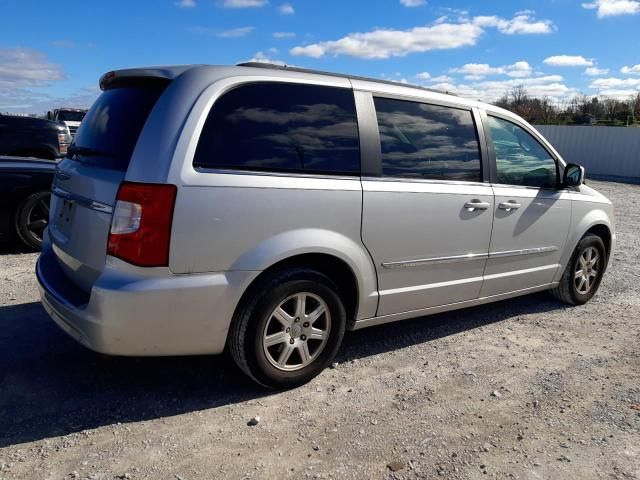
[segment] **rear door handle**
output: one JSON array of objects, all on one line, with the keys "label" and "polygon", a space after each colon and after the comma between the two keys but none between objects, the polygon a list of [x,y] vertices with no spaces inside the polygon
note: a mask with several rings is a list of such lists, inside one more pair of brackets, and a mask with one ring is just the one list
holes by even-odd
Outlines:
[{"label": "rear door handle", "polygon": [[500,203],[498,207],[503,210],[507,211],[515,210],[521,207],[521,204],[515,202],[515,201],[509,200],[511,201]]},{"label": "rear door handle", "polygon": [[485,210],[489,208],[491,206],[490,203],[481,201],[476,199],[474,199],[464,204],[464,208],[468,210],[469,211],[481,210]]}]

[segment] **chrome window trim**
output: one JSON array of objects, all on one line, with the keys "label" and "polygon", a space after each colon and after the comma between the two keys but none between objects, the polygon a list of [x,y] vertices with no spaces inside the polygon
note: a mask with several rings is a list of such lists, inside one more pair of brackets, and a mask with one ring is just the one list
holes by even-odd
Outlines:
[{"label": "chrome window trim", "polygon": [[52,194],[53,194],[61,198],[75,203],[81,206],[100,212],[109,214],[113,214],[113,206],[98,202],[76,194],[68,192],[56,186],[52,186]]},{"label": "chrome window trim", "polygon": [[245,169],[216,168],[203,167],[194,167],[195,172],[207,174],[225,174],[236,175],[277,177],[284,178],[290,177],[303,178],[331,179],[354,180],[360,180],[360,175],[356,173],[349,175],[342,173],[331,174],[311,173],[305,173],[291,170],[290,172],[284,171],[255,170]]},{"label": "chrome window trim", "polygon": [[524,249],[483,253],[477,253],[440,257],[435,257],[423,259],[418,259],[403,261],[383,262],[382,266],[388,269],[416,267],[425,265],[429,265],[467,261],[472,261],[482,259],[500,258],[553,252],[560,249],[556,246],[548,246],[546,247],[539,247]]},{"label": "chrome window trim", "polygon": [[489,184],[493,187],[500,188],[519,189],[534,190],[538,191],[551,192],[566,192],[571,190],[563,186],[558,188],[552,187],[539,187],[523,185],[506,184],[500,183],[494,182]]},{"label": "chrome window trim", "polygon": [[382,182],[395,183],[399,182],[404,183],[417,183],[422,184],[445,185],[481,186],[491,186],[487,182],[477,181],[479,182],[471,181],[454,180],[432,179],[428,179],[405,177],[384,177],[364,176],[360,179],[363,181]]}]

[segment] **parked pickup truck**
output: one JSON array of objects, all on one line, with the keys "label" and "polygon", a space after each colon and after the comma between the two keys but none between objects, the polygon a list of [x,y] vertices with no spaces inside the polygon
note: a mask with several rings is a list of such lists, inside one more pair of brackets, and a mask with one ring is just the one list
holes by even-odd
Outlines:
[{"label": "parked pickup truck", "polygon": [[51,160],[62,158],[67,154],[67,149],[72,140],[68,127],[61,123],[39,118],[4,115],[0,114],[0,155],[27,157],[33,157]]},{"label": "parked pickup truck", "polygon": [[62,108],[47,112],[47,119],[57,121],[65,124],[69,128],[70,134],[74,137],[76,132],[80,125],[80,124],[87,112],[86,109]]}]

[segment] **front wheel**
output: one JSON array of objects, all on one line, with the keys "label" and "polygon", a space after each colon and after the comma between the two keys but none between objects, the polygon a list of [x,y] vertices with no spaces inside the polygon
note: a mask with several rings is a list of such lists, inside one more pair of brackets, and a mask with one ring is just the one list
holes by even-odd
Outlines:
[{"label": "front wheel", "polygon": [[234,317],[229,334],[229,349],[237,365],[248,375],[260,384],[272,388],[290,388],[307,382],[323,371],[335,357],[343,337],[346,324],[345,309],[336,287],[328,277],[316,271],[307,269],[292,269],[269,277],[247,295]]},{"label": "front wheel", "polygon": [[567,266],[558,286],[552,289],[552,293],[557,299],[573,305],[581,305],[589,301],[595,294],[600,284],[607,264],[606,251],[602,238],[594,234],[586,234],[579,242]]}]

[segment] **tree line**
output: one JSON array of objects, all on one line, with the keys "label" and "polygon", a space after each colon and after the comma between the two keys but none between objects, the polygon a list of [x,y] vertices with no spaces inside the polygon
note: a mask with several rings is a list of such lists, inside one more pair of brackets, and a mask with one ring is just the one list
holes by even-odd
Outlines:
[{"label": "tree line", "polygon": [[544,124],[585,125],[591,124],[617,126],[640,126],[640,92],[639,92],[625,100],[608,97],[579,95],[555,103],[547,96],[539,98],[529,95],[524,86],[517,86],[507,92],[498,100],[494,104],[517,114],[533,124]]}]

